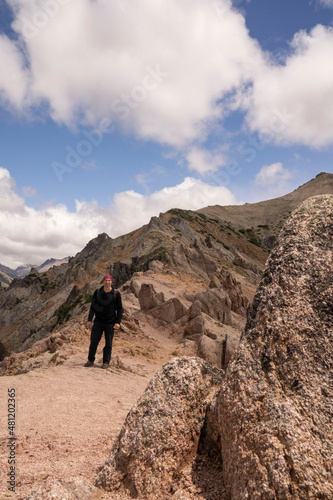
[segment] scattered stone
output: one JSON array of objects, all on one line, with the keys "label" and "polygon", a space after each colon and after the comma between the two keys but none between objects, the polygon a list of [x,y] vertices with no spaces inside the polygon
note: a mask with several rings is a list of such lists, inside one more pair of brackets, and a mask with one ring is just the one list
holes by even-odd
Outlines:
[{"label": "scattered stone", "polygon": [[189,312],[189,318],[190,320],[200,315],[201,313],[202,304],[201,303],[199,300],[195,300],[191,306]]},{"label": "scattered stone", "polygon": [[149,262],[149,270],[155,272],[153,273],[158,273],[163,271],[164,265],[161,261],[156,260]]},{"label": "scattered stone", "polygon": [[199,352],[199,356],[201,357],[213,365],[221,368],[222,352],[221,342],[212,339],[205,335],[201,335],[199,342],[198,340]]},{"label": "scattered stone", "polygon": [[133,294],[138,298],[138,297],[140,290],[141,287],[138,281],[134,279],[133,278],[130,282],[130,289]]},{"label": "scattered stone", "polygon": [[249,304],[249,300],[247,296],[243,293],[241,285],[234,277],[230,272],[223,269],[221,269],[219,273],[216,275],[217,281],[223,289],[227,291],[231,302],[231,310],[236,313],[246,318],[248,312]]}]

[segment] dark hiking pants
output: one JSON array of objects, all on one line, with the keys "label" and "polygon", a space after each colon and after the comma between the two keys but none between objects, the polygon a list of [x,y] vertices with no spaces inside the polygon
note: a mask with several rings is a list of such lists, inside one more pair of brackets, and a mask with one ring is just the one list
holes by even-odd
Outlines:
[{"label": "dark hiking pants", "polygon": [[103,349],[103,364],[109,364],[111,359],[112,345],[113,338],[114,334],[114,325],[110,324],[98,323],[95,321],[92,326],[90,344],[88,358],[89,361],[94,362],[97,348],[102,336],[104,331],[105,337],[105,345]]}]

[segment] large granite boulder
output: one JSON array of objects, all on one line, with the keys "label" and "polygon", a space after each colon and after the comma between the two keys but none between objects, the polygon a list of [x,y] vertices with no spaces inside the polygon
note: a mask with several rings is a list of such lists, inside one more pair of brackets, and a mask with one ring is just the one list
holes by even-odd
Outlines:
[{"label": "large granite boulder", "polygon": [[240,344],[228,368],[218,399],[219,430],[222,437],[222,452],[225,484],[229,498],[234,500],[313,499],[333,499],[333,389],[332,384],[333,348],[333,196],[326,195],[308,199],[292,215],[282,231],[269,259],[253,303],[253,308]]},{"label": "large granite boulder", "polygon": [[174,358],[163,367],[163,371],[154,376],[142,397],[129,413],[110,455],[98,477],[96,485],[110,491],[123,490],[135,498],[164,499],[170,491],[170,486],[174,478],[181,473],[182,468],[196,455],[200,436],[204,425],[207,407],[216,395],[224,376],[224,371],[214,367],[200,358],[185,358]]}]

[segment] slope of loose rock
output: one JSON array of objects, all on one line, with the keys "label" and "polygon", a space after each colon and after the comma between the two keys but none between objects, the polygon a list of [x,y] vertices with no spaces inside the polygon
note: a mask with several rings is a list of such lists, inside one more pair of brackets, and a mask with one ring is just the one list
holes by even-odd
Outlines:
[{"label": "slope of loose rock", "polygon": [[219,427],[222,437],[222,450],[225,484],[230,499],[302,499],[319,498],[328,500],[333,498],[333,471],[332,467],[333,445],[333,396],[332,379],[333,357],[333,196],[318,196],[305,201],[293,214],[285,226],[271,255],[253,303],[253,310],[242,339],[234,358],[227,368],[226,377],[218,399]]}]

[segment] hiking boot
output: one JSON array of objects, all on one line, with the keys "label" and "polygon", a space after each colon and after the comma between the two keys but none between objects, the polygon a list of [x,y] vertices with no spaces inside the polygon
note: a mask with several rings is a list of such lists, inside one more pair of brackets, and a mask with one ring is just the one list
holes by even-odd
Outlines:
[{"label": "hiking boot", "polygon": [[109,364],[105,363],[103,363],[102,367],[103,369],[107,369],[109,366]]},{"label": "hiking boot", "polygon": [[85,364],[84,366],[86,367],[90,367],[94,365],[94,362],[88,360]]}]

